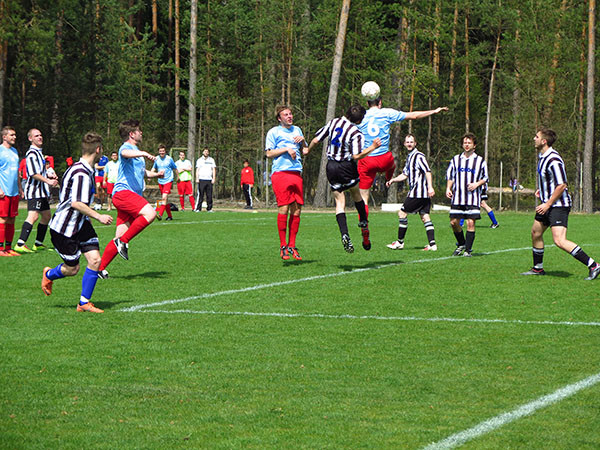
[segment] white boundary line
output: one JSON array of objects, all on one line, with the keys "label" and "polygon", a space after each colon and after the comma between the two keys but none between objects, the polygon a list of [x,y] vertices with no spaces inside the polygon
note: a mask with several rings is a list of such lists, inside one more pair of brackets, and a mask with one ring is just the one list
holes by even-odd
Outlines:
[{"label": "white boundary line", "polygon": [[283,318],[310,318],[333,319],[370,320],[393,321],[411,321],[434,322],[467,323],[490,323],[528,325],[580,326],[600,327],[600,322],[580,322],[558,321],[536,321],[496,319],[457,318],[441,317],[434,317],[430,318],[410,316],[385,316],[363,315],[352,315],[348,314],[334,315],[315,313],[288,313],[266,312],[230,311],[199,310],[146,310],[140,312],[152,313],[175,314],[221,315],[228,316],[274,317]]},{"label": "white boundary line", "polygon": [[[124,308],[118,311],[125,312],[134,312],[153,307],[180,303],[226,295],[241,293],[304,282],[341,276],[363,272],[367,271],[376,270],[408,264],[428,263],[442,261],[457,258],[452,256],[443,257],[402,262],[393,262],[367,268],[360,268],[349,271],[338,272],[296,279],[251,286],[243,288],[221,291],[178,299],[168,300]],[[531,246],[530,247],[516,248],[498,250],[481,254],[485,255],[489,255],[501,253],[527,250],[531,250]]]},{"label": "white boundary line", "polygon": [[485,421],[473,427],[450,436],[441,441],[426,446],[423,450],[433,450],[450,449],[461,445],[484,434],[488,433],[514,421],[530,415],[534,413],[538,410],[563,400],[574,395],[580,391],[600,383],[600,372],[578,382],[566,386],[557,390],[550,394],[541,397],[529,403],[523,405],[509,412],[501,414]]}]

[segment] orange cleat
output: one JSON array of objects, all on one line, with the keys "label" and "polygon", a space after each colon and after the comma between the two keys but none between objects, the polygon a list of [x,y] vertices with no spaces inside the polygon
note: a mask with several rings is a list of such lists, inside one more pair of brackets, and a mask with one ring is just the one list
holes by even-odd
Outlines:
[{"label": "orange cleat", "polygon": [[10,250],[6,250],[4,251],[8,253],[12,256],[20,256],[22,255],[18,253],[13,250],[14,249],[8,249]]},{"label": "orange cleat", "polygon": [[302,260],[302,258],[299,253],[297,248],[295,247],[288,247],[288,250],[292,257],[296,260]]},{"label": "orange cleat", "polygon": [[104,311],[94,306],[93,303],[89,302],[83,305],[79,304],[77,306],[77,312],[82,312],[103,313]]},{"label": "orange cleat", "polygon": [[13,255],[9,252],[4,250],[0,250],[0,257],[12,257]]},{"label": "orange cleat", "polygon": [[52,289],[53,281],[47,278],[46,274],[51,268],[46,266],[43,270],[43,275],[41,285],[42,290],[46,296],[50,296],[52,293]]}]

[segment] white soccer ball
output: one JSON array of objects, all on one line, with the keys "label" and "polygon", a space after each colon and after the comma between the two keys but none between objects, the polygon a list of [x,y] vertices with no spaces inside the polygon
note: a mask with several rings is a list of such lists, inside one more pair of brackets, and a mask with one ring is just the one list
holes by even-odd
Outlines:
[{"label": "white soccer ball", "polygon": [[101,210],[101,205],[97,203],[95,203],[94,206],[94,210],[98,211]]},{"label": "white soccer ball", "polygon": [[363,97],[364,97],[368,100],[374,100],[380,97],[380,87],[376,82],[372,81],[368,81],[363,84],[361,89],[361,93]]}]

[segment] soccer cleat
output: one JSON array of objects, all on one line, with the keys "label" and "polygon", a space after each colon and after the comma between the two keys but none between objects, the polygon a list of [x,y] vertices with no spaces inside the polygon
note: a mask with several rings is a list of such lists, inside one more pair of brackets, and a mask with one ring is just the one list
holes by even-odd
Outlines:
[{"label": "soccer cleat", "polygon": [[35,252],[34,251],[30,249],[24,244],[20,245],[21,244],[17,244],[14,248],[14,252],[15,251],[20,254],[31,253]]},{"label": "soccer cleat", "polygon": [[288,251],[295,260],[297,260],[301,261],[302,259],[302,258],[299,254],[298,249],[295,247],[288,247]]},{"label": "soccer cleat", "polygon": [[288,247],[286,246],[282,246],[280,249],[280,257],[284,260],[289,260],[290,258],[288,251]]},{"label": "soccer cleat", "polygon": [[401,242],[397,240],[390,244],[387,244],[387,247],[393,250],[397,250],[405,248],[404,247],[404,242]]},{"label": "soccer cleat", "polygon": [[353,253],[354,251],[354,247],[349,235],[345,233],[342,237],[342,243],[345,251],[349,253]]},{"label": "soccer cleat", "polygon": [[465,246],[463,245],[458,245],[454,252],[453,252],[452,256],[458,256],[462,255],[465,250]]},{"label": "soccer cleat", "polygon": [[113,241],[116,247],[119,254],[123,259],[128,260],[128,244],[123,242],[118,238],[114,238]]},{"label": "soccer cleat", "polygon": [[52,268],[48,267],[43,268],[43,273],[41,285],[42,290],[46,296],[50,296],[52,293],[52,289],[53,281],[47,278],[46,274]]},{"label": "soccer cleat", "polygon": [[531,268],[529,271],[521,273],[521,275],[526,275],[524,276],[533,275],[544,275],[546,274],[544,270],[542,269]]},{"label": "soccer cleat", "polygon": [[472,257],[472,252],[470,251],[465,251],[462,256],[465,257]]},{"label": "soccer cleat", "polygon": [[13,255],[9,252],[4,250],[0,250],[0,257],[10,257],[15,256]]},{"label": "soccer cleat", "polygon": [[599,263],[595,263],[589,270],[589,276],[584,279],[587,280],[593,280],[598,277],[598,276],[600,273],[600,265]]},{"label": "soccer cleat", "polygon": [[171,221],[174,219],[172,217],[168,217],[167,216],[166,221]]},{"label": "soccer cleat", "polygon": [[77,312],[82,312],[103,313],[104,311],[94,306],[93,303],[89,302],[82,305],[80,304],[77,305]]},{"label": "soccer cleat", "polygon": [[34,252],[48,250],[48,247],[43,244],[38,245],[34,244],[32,248],[32,249]]},{"label": "soccer cleat", "polygon": [[357,225],[361,228],[362,238],[363,238],[362,245],[365,250],[370,250],[371,248],[370,233],[368,227],[368,222],[366,221],[360,221]]},{"label": "soccer cleat", "polygon": [[10,254],[10,256],[21,256],[20,254],[16,252],[12,249],[8,249],[10,250],[5,250],[6,253]]},{"label": "soccer cleat", "polygon": [[109,278],[109,274],[107,270],[103,269],[105,270],[99,270],[98,273],[98,278],[104,279],[108,279]]},{"label": "soccer cleat", "polygon": [[499,227],[499,223],[494,223],[496,224],[492,224],[491,223],[490,228],[495,229]]},{"label": "soccer cleat", "polygon": [[423,247],[423,251],[437,251],[438,249],[436,244],[432,244],[434,245],[427,245],[424,249]]},{"label": "soccer cleat", "polygon": [[162,220],[162,216],[160,214],[156,214],[156,216],[157,220],[161,221]]}]

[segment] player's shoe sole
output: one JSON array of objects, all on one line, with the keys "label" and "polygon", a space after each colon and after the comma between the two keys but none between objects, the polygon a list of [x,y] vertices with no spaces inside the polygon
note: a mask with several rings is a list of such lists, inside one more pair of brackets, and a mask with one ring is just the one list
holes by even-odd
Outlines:
[{"label": "player's shoe sole", "polygon": [[436,244],[432,245],[427,245],[424,249],[423,247],[423,251],[437,251],[438,249]]},{"label": "player's shoe sole", "polygon": [[490,228],[495,229],[499,227],[499,223],[494,224],[490,225]]},{"label": "player's shoe sole", "polygon": [[463,254],[465,250],[465,246],[459,245],[455,250],[452,255],[453,256],[459,256]]},{"label": "player's shoe sole", "polygon": [[354,251],[354,247],[349,235],[345,234],[342,237],[342,242],[344,249],[347,253],[353,253]]},{"label": "player's shoe sole", "polygon": [[15,256],[10,253],[6,251],[2,250],[0,250],[0,257],[10,257]]},{"label": "player's shoe sole", "polygon": [[468,251],[465,251],[462,256],[465,257],[472,257],[472,252]]},{"label": "player's shoe sole", "polygon": [[371,249],[370,232],[368,228],[368,222],[366,221],[362,221],[357,225],[361,228],[362,240],[362,244],[363,248],[367,251]]},{"label": "player's shoe sole", "polygon": [[48,247],[42,244],[40,245],[36,245],[34,244],[32,248],[33,251],[36,252],[41,251],[50,250]]},{"label": "player's shoe sole", "polygon": [[22,255],[16,252],[12,249],[8,250],[5,250],[5,252],[10,254],[12,256],[20,256]]},{"label": "player's shoe sole", "polygon": [[53,281],[47,278],[47,272],[52,269],[50,267],[46,267],[43,269],[43,273],[41,285],[42,290],[46,296],[50,296],[52,293],[52,289]]},{"label": "player's shoe sole", "polygon": [[521,275],[527,276],[531,275],[536,276],[546,275],[545,271],[542,269],[537,269],[533,268],[528,271],[521,273]]},{"label": "player's shoe sole", "polygon": [[590,268],[589,271],[589,276],[584,279],[587,280],[589,280],[587,281],[593,280],[598,277],[598,276],[600,273],[600,264],[596,263],[595,264],[595,265]]},{"label": "player's shoe sole", "polygon": [[282,246],[280,249],[280,255],[281,259],[285,260],[289,260],[290,258],[287,246]]},{"label": "player's shoe sole", "polygon": [[395,241],[393,243],[385,245],[389,248],[393,250],[400,250],[404,248],[404,244],[403,242]]},{"label": "player's shoe sole", "polygon": [[15,251],[20,254],[33,253],[34,253],[34,251],[30,249],[25,245],[18,245],[18,244],[14,247],[14,251]]},{"label": "player's shoe sole", "polygon": [[288,247],[288,251],[295,260],[297,260],[301,261],[302,259],[302,258],[299,254],[298,249],[295,247]]},{"label": "player's shoe sole", "polygon": [[93,303],[89,302],[83,305],[79,304],[77,306],[77,312],[81,312],[104,313],[104,310],[102,310],[94,306]]},{"label": "player's shoe sole", "polygon": [[119,254],[123,259],[128,260],[128,244],[123,242],[118,238],[114,238],[113,241],[116,247]]}]

